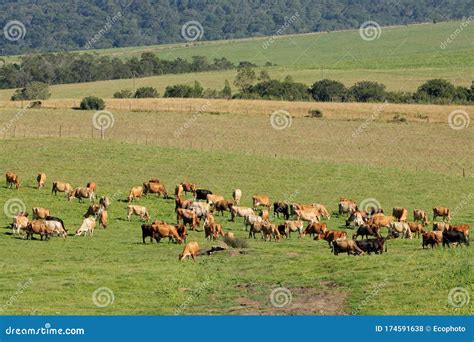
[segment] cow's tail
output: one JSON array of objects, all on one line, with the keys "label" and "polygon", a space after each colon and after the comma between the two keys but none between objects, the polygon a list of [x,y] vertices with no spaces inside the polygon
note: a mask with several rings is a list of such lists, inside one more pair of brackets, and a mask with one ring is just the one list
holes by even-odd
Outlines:
[{"label": "cow's tail", "polygon": [[56,188],[57,184],[56,182],[53,182],[51,193],[52,194]]}]

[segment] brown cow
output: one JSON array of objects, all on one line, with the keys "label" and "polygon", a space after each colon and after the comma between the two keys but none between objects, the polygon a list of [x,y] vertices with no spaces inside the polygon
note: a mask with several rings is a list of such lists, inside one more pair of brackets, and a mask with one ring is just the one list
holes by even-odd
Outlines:
[{"label": "brown cow", "polygon": [[217,223],[213,222],[207,222],[204,226],[205,238],[208,239],[217,239],[219,235],[224,236],[223,230],[221,225]]},{"label": "brown cow", "polygon": [[26,229],[27,236],[27,240],[32,238],[33,234],[37,234],[40,235],[42,241],[45,236],[45,240],[49,239],[50,232],[44,221],[40,220],[34,220],[30,222],[29,222]]},{"label": "brown cow", "polygon": [[164,185],[164,184],[156,182],[149,182],[147,183],[143,183],[144,195],[146,195],[149,193],[155,193],[159,196],[158,197],[162,196],[164,198],[168,198],[168,194]]},{"label": "brown cow", "polygon": [[221,214],[222,217],[225,210],[230,212],[232,207],[235,203],[235,201],[231,200],[220,200],[222,201],[217,201],[214,206],[215,211],[220,212]]},{"label": "brown cow", "polygon": [[422,234],[422,247],[424,250],[425,246],[431,245],[431,249],[432,248],[439,245],[442,241],[442,232],[440,231],[438,232],[426,232]]},{"label": "brown cow", "polygon": [[335,255],[337,255],[342,252],[347,252],[348,255],[361,255],[365,253],[358,247],[357,242],[353,240],[341,239],[337,239],[332,241],[332,250]]},{"label": "brown cow", "polygon": [[398,207],[394,207],[392,211],[392,216],[396,218],[399,222],[406,222],[408,218],[408,211],[406,208]]},{"label": "brown cow", "polygon": [[149,211],[146,207],[137,205],[128,205],[127,208],[127,218],[129,222],[132,215],[136,215],[139,216],[141,220],[149,221],[150,217]]},{"label": "brown cow", "polygon": [[177,184],[175,188],[175,197],[177,198],[181,197],[181,196],[184,191],[182,184]]},{"label": "brown cow", "polygon": [[85,187],[79,187],[68,193],[68,198],[69,202],[72,199],[77,198],[81,203],[84,198],[88,198],[90,202],[94,200],[95,196],[93,191],[89,188]]},{"label": "brown cow", "polygon": [[252,215],[255,215],[255,213],[253,209],[246,207],[232,206],[231,209],[231,221],[234,221],[236,216],[240,217],[244,217]]},{"label": "brown cow", "polygon": [[101,224],[104,229],[108,228],[107,227],[107,223],[108,217],[107,211],[104,209],[100,211],[99,218],[99,227],[100,229]]},{"label": "brown cow", "polygon": [[349,214],[349,215],[358,210],[358,207],[356,202],[352,200],[344,198],[341,198],[338,204],[338,214],[340,215]]},{"label": "brown cow", "polygon": [[269,196],[263,195],[254,195],[252,198],[253,208],[255,209],[259,206],[263,206],[268,208],[269,210],[271,205],[271,204]]},{"label": "brown cow", "polygon": [[198,227],[199,227],[199,219],[195,212],[193,210],[187,209],[178,208],[177,211],[177,224],[180,224],[182,219],[184,225],[188,224],[193,231]]},{"label": "brown cow", "polygon": [[143,187],[141,186],[133,186],[130,191],[128,197],[128,202],[130,203],[133,201],[131,200],[140,199],[143,194]]},{"label": "brown cow", "polygon": [[337,239],[346,239],[347,237],[347,233],[343,231],[329,230],[325,232],[325,233],[317,235],[314,239],[315,240],[321,240],[323,239],[328,242],[329,246],[330,248],[331,246],[332,241],[333,241]]},{"label": "brown cow", "polygon": [[467,224],[460,224],[458,225],[448,225],[450,226],[446,229],[449,231],[456,231],[461,232],[467,237],[465,238],[469,238],[469,232],[470,226]]},{"label": "brown cow", "polygon": [[175,212],[180,208],[185,209],[189,209],[189,208],[193,201],[192,200],[188,200],[181,197],[176,197],[175,200]]},{"label": "brown cow", "polygon": [[438,207],[433,207],[433,221],[438,217],[443,217],[443,221],[447,220],[449,222],[451,218],[451,213],[449,208],[440,206],[436,206]]},{"label": "brown cow", "polygon": [[195,260],[196,262],[196,258],[200,253],[200,248],[197,242],[193,241],[187,244],[186,244],[182,252],[182,253],[179,254],[179,258],[177,258],[181,261],[187,258],[192,258],[194,262]]},{"label": "brown cow", "polygon": [[327,230],[327,225],[326,223],[312,222],[314,223],[309,223],[302,235],[303,237],[307,235],[308,234],[312,237],[316,236],[317,235],[324,234]]},{"label": "brown cow", "polygon": [[195,194],[197,189],[197,184],[188,182],[182,182],[181,185],[185,193],[191,192],[191,193]]},{"label": "brown cow", "polygon": [[285,232],[288,238],[291,236],[291,232],[298,232],[298,236],[301,237],[303,233],[304,222],[300,220],[287,220],[284,222]]},{"label": "brown cow", "polygon": [[425,233],[424,226],[422,223],[414,222],[408,222],[409,227],[412,233],[416,234],[416,237],[419,238],[421,234]]},{"label": "brown cow", "polygon": [[216,202],[224,200],[224,197],[219,195],[212,194],[208,194],[207,197],[207,204],[208,202],[211,206],[215,204]]},{"label": "brown cow", "polygon": [[19,189],[20,185],[20,181],[18,176],[16,173],[12,172],[6,172],[5,177],[6,175],[6,183],[8,188],[12,188],[14,185],[16,189]]},{"label": "brown cow", "polygon": [[420,209],[414,209],[413,214],[414,218],[414,222],[422,221],[420,222],[425,226],[427,226],[429,224],[428,219],[428,214],[424,211]]},{"label": "brown cow", "polygon": [[276,242],[277,241],[281,239],[281,237],[277,227],[275,224],[272,224],[265,220],[262,224],[262,236],[265,241],[271,241],[272,236]]},{"label": "brown cow", "polygon": [[381,237],[380,233],[380,229],[381,229],[378,225],[372,224],[364,224],[359,227],[358,228],[356,232],[352,235],[353,240],[356,240],[358,236],[361,236],[363,240],[364,236],[367,238],[370,236],[373,236],[377,238]]},{"label": "brown cow", "polygon": [[319,222],[320,220],[320,216],[319,212],[316,208],[310,207],[312,208],[296,209],[295,208],[295,213],[298,220],[300,220],[312,222]]},{"label": "brown cow", "polygon": [[395,221],[395,217],[391,216],[385,216],[384,214],[380,213],[379,214],[375,214],[369,221],[369,223],[379,225],[377,226],[384,227],[389,227],[391,223],[392,223]]},{"label": "brown cow", "polygon": [[97,186],[96,182],[92,181],[90,182],[88,182],[86,186],[88,188],[94,192],[95,194],[97,187]]},{"label": "brown cow", "polygon": [[69,193],[73,191],[73,187],[68,183],[60,181],[54,181],[53,184],[51,194],[53,193],[57,196],[57,192],[63,192],[67,195],[69,195]]},{"label": "brown cow", "polygon": [[178,234],[184,243],[185,241],[186,243],[187,235],[187,230],[185,225],[179,224],[175,225],[175,226],[177,230]]},{"label": "brown cow", "polygon": [[37,182],[37,189],[39,189],[44,188],[46,180],[46,174],[44,173],[38,173],[36,178]]},{"label": "brown cow", "polygon": [[433,222],[433,231],[444,231],[444,230],[449,228],[449,223],[441,222]]},{"label": "brown cow", "polygon": [[329,220],[330,220],[330,215],[328,211],[324,205],[316,203],[313,203],[312,205],[316,210],[319,216],[322,216]]},{"label": "brown cow", "polygon": [[174,225],[170,225],[161,221],[154,221],[151,226],[153,230],[153,236],[158,244],[162,238],[168,237],[170,241],[173,239],[178,243],[181,244],[182,240],[178,233],[177,229]]},{"label": "brown cow", "polygon": [[33,215],[33,219],[46,219],[47,216],[50,216],[50,210],[45,208],[35,207],[33,208],[32,209]]}]

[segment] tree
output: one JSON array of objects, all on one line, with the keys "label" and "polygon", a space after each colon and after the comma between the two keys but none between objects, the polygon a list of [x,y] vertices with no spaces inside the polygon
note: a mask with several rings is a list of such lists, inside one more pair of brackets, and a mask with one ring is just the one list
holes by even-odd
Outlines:
[{"label": "tree", "polygon": [[31,82],[21,89],[17,89],[11,98],[12,101],[19,100],[43,100],[48,99],[51,95],[49,92],[49,87],[47,84],[40,82]]},{"label": "tree", "polygon": [[376,82],[368,81],[362,81],[358,82],[351,87],[348,92],[351,99],[353,99],[358,102],[372,102],[381,101],[385,100],[386,95],[385,90],[385,85]]},{"label": "tree", "polygon": [[225,82],[224,87],[221,92],[221,97],[228,99],[230,99],[232,96],[232,91],[228,80],[226,78]]},{"label": "tree", "polygon": [[198,98],[202,97],[203,91],[204,90],[200,83],[197,81],[195,81],[194,84],[192,97]]},{"label": "tree", "polygon": [[94,96],[91,96],[83,98],[80,104],[80,109],[85,110],[102,110],[105,108],[105,104],[103,100],[103,99]]},{"label": "tree", "polygon": [[344,100],[347,90],[343,83],[333,80],[328,79],[324,79],[314,83],[309,90],[314,100],[319,101],[327,102],[332,101],[340,101]]},{"label": "tree", "polygon": [[159,97],[158,93],[156,89],[152,87],[141,87],[137,89],[134,95],[135,98],[155,98]]},{"label": "tree", "polygon": [[131,90],[127,89],[122,89],[122,90],[115,92],[113,95],[114,98],[132,98],[133,96],[133,94]]},{"label": "tree", "polygon": [[259,76],[258,75],[258,80],[262,82],[263,81],[269,81],[271,79],[270,76],[266,70],[261,70]]},{"label": "tree", "polygon": [[422,98],[425,97],[431,101],[437,99],[452,99],[456,92],[455,86],[448,81],[443,79],[433,79],[429,80],[420,86],[417,91],[417,95]]},{"label": "tree", "polygon": [[[166,88],[163,96],[167,98],[188,98],[193,97],[194,93],[194,88],[188,85],[182,84],[176,84],[178,85],[167,86]],[[201,94],[202,96],[202,91]]]},{"label": "tree", "polygon": [[237,74],[234,80],[234,84],[243,92],[244,92],[255,82],[256,78],[255,71],[249,67],[238,68]]}]

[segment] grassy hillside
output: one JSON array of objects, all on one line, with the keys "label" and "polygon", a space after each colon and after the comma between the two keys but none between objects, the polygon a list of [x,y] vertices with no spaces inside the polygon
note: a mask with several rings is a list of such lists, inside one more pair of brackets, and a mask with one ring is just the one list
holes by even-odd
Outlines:
[{"label": "grassy hillside", "polygon": [[[143,245],[141,241],[140,223],[136,218],[129,222],[125,221],[126,203],[122,202],[129,187],[152,177],[159,177],[170,189],[178,181],[188,179],[228,197],[234,187],[240,187],[244,193],[243,205],[249,205],[253,193],[268,193],[274,200],[288,198],[300,202],[322,202],[334,211],[339,196],[348,196],[356,199],[375,198],[387,209],[397,205],[428,209],[434,204],[443,203],[453,208],[470,192],[474,192],[472,184],[461,178],[448,177],[429,172],[416,173],[385,168],[368,168],[348,164],[318,163],[216,152],[212,153],[105,142],[47,139],[21,139],[0,141],[1,148],[23,152],[13,159],[4,154],[0,158],[1,164],[19,173],[24,182],[19,191],[0,188],[1,203],[11,198],[20,198],[27,207],[42,206],[50,208],[53,214],[64,218],[67,227],[72,233],[78,228],[88,203],[69,202],[61,196],[50,196],[49,189],[54,179],[66,180],[77,186],[93,179],[99,183],[98,193],[112,196],[108,229],[96,231],[94,237],[69,237],[65,240],[54,238],[48,242],[22,240],[12,236],[7,228],[0,235],[0,247],[5,254],[13,256],[0,265],[2,271],[0,300],[5,303],[15,292],[19,283],[24,283],[31,278],[32,285],[5,310],[7,314],[171,314],[184,305],[182,313],[285,314],[468,314],[472,312],[472,303],[458,310],[448,305],[447,296],[451,288],[461,285],[472,292],[472,248],[422,250],[418,239],[389,241],[387,254],[357,257],[331,255],[325,242],[312,241],[309,237],[276,242],[250,241],[250,247],[242,254],[235,250],[200,257],[197,262],[178,262],[177,256],[183,247],[167,242]],[[153,217],[173,222],[175,218],[173,211],[174,201],[150,197],[139,202],[150,208]],[[286,287],[292,292],[293,302],[281,310],[270,305],[269,295],[275,287]],[[101,286],[113,290],[115,301],[104,309],[93,305],[92,293]],[[226,230],[247,239],[240,219],[230,224],[226,218],[217,217]],[[37,171],[48,172],[47,189],[34,190],[34,178]],[[461,209],[455,217],[456,222],[473,222],[472,208],[470,204]],[[215,243],[205,241],[202,232],[190,232],[189,240],[197,240],[204,249]],[[331,229],[340,228],[343,219],[334,218],[327,222]],[[5,227],[10,221],[2,216],[0,225]]]},{"label": "grassy hillside", "polygon": [[[97,54],[127,58],[139,55],[146,51],[155,52],[162,59],[189,58],[196,55],[206,56],[211,60],[217,57],[225,57],[235,62],[246,60],[262,66],[267,62],[278,65],[266,68],[272,77],[283,79],[288,73],[297,81],[303,82],[309,85],[320,78],[331,78],[339,80],[349,85],[361,80],[372,80],[386,84],[389,90],[413,91],[428,78],[445,78],[458,85],[469,86],[474,78],[474,61],[470,57],[474,52],[470,39],[474,32],[472,25],[468,25],[445,50],[439,46],[460,26],[461,22],[446,22],[448,23],[428,24],[383,28],[379,39],[365,42],[360,36],[358,30],[285,36],[279,36],[265,49],[263,44],[268,44],[268,38],[263,38],[210,42],[186,46],[182,44],[99,50],[95,50]],[[160,76],[133,80],[117,80],[83,84],[61,85],[51,87],[52,98],[77,98],[93,94],[110,99],[115,91],[126,88],[133,89],[142,86],[155,86],[162,95],[167,85],[181,83],[191,84],[198,79],[206,88],[221,89],[226,79],[232,81],[235,75],[234,71]],[[12,90],[1,90],[0,100],[9,100]]]}]

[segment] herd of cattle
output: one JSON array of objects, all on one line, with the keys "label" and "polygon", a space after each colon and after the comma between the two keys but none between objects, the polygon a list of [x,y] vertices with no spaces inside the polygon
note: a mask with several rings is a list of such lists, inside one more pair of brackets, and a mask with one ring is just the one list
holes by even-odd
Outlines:
[{"label": "herd of cattle", "polygon": [[[176,224],[158,220],[148,224],[151,218],[148,208],[133,203],[148,194],[155,194],[159,197],[170,198],[164,184],[157,179],[151,179],[140,186],[133,186],[128,194],[127,218],[130,222],[132,214],[138,216],[146,223],[141,224],[143,244],[149,238],[158,242],[165,238],[180,244],[186,241],[188,228],[198,232],[202,221],[206,239],[217,239],[222,236],[228,239],[236,239],[232,232],[225,233],[221,224],[217,223],[214,215],[218,216],[228,212],[232,222],[240,216],[243,220],[243,229],[248,231],[248,238],[255,238],[259,235],[266,241],[290,238],[291,233],[297,233],[300,238],[310,235],[315,240],[326,240],[334,254],[344,253],[355,255],[376,253],[380,254],[387,250],[385,243],[388,239],[422,237],[422,248],[429,247],[469,244],[469,224],[450,224],[451,214],[450,208],[438,206],[433,208],[433,217],[432,230],[428,231],[429,222],[427,213],[420,209],[413,209],[413,222],[408,222],[408,209],[400,207],[393,208],[391,216],[385,215],[383,209],[379,208],[360,209],[355,201],[347,198],[339,198],[337,216],[347,216],[345,226],[355,230],[351,240],[344,230],[329,230],[323,220],[330,220],[331,216],[324,205],[315,203],[307,204],[280,202],[271,202],[268,195],[253,195],[251,207],[240,206],[242,195],[241,189],[234,189],[231,201],[206,189],[198,189],[196,184],[184,182],[177,185],[174,192]],[[93,235],[96,225],[107,228],[109,198],[103,195],[96,204],[96,182],[90,182],[84,187],[73,188],[68,182],[54,181],[51,194],[65,193],[68,200],[77,199],[81,201],[86,198],[91,202],[75,235]],[[40,235],[41,240],[54,236],[66,237],[68,233],[61,218],[50,216],[50,211],[46,208],[34,207],[32,211],[32,218],[30,222],[27,212],[16,212],[12,225],[14,234],[23,235],[29,240],[35,234]],[[200,252],[198,242],[188,242],[179,258],[196,257]],[[7,187],[19,189],[21,184],[18,175],[12,172],[6,172]],[[39,173],[36,180],[38,189],[44,188],[47,174]],[[273,206],[273,219],[281,216],[286,220],[281,224],[272,223],[270,212]],[[381,233],[383,228],[388,228],[388,233],[384,238]],[[192,198],[186,198],[188,193],[192,193]],[[443,220],[438,222],[434,221],[439,217]]]}]

